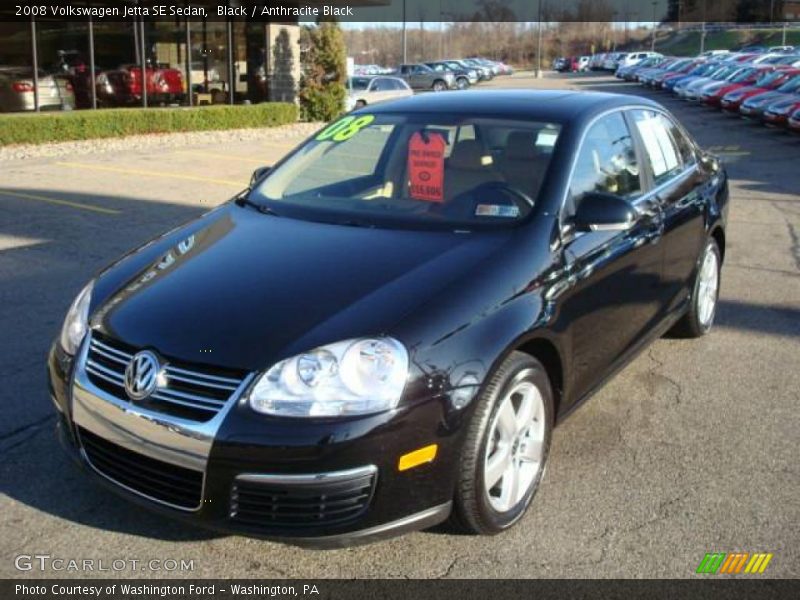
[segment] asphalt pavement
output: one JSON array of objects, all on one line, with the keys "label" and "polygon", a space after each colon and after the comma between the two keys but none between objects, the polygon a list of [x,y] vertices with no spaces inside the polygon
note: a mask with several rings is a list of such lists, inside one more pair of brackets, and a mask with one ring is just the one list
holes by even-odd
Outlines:
[{"label": "asphalt pavement", "polygon": [[773,552],[765,577],[800,577],[800,413],[800,138],[605,77],[550,75],[539,81],[526,72],[488,84],[494,87],[568,87],[655,96],[673,111],[700,143],[723,156],[731,178],[731,209],[717,323],[712,333],[701,340],[660,339],[555,431],[548,470],[530,513],[512,530],[492,538],[454,535],[441,528],[370,545],[333,551],[310,551],[260,540],[215,534],[150,514],[92,483],[63,456],[54,436],[55,413],[47,396],[45,354],[74,295],[98,269],[127,250],[225,200],[245,186],[254,167],[274,162],[299,140],[288,137],[280,142],[248,140],[223,146],[212,144],[0,162],[0,428],[0,577],[92,577],[93,572],[17,570],[14,557],[41,553],[66,560],[192,560],[192,571],[121,570],[93,574],[104,576],[364,578],[379,577],[692,577],[705,552]]}]

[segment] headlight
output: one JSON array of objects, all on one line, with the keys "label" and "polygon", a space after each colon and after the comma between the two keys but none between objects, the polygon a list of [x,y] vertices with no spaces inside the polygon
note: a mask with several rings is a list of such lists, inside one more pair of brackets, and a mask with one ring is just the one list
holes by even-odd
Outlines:
[{"label": "headlight", "polygon": [[321,347],[277,363],[259,378],[249,396],[250,406],[257,412],[280,416],[304,417],[325,416],[347,416],[374,413],[394,408],[399,401],[408,375],[408,355],[404,345],[391,338],[349,340]]},{"label": "headlight", "polygon": [[94,282],[90,282],[78,295],[73,302],[68,311],[60,335],[60,344],[64,351],[71,355],[75,354],[88,330],[88,313],[90,300]]}]

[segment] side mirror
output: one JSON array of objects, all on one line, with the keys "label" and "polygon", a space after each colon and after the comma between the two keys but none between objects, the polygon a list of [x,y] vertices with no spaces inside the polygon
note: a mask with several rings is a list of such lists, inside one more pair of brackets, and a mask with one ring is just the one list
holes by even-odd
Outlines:
[{"label": "side mirror", "polygon": [[637,220],[637,211],[630,202],[619,196],[613,194],[600,192],[588,192],[581,198],[577,207],[574,222],[577,231],[622,231],[630,229]]},{"label": "side mirror", "polygon": [[251,177],[250,183],[249,187],[252,189],[257,184],[271,171],[272,166],[263,166],[255,169]]}]

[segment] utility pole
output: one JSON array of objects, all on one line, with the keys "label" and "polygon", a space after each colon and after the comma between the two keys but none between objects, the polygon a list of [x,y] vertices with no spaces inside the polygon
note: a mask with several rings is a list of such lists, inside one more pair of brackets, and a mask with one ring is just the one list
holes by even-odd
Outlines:
[{"label": "utility pole", "polygon": [[542,62],[541,58],[542,44],[542,8],[543,0],[539,0],[538,9],[537,36],[537,65],[535,73],[535,78],[542,78]]},{"label": "utility pole", "polygon": [[653,6],[653,25],[651,41],[651,51],[655,51],[655,41],[657,25],[656,16],[656,8],[658,3],[657,0],[653,0],[652,4]]},{"label": "utility pole", "polygon": [[406,19],[406,0],[403,0],[402,9],[402,63],[405,64],[407,63],[407,42]]},{"label": "utility pole", "polygon": [[703,54],[704,50],[705,41],[706,33],[706,23],[704,20],[701,24],[700,43],[700,54]]}]

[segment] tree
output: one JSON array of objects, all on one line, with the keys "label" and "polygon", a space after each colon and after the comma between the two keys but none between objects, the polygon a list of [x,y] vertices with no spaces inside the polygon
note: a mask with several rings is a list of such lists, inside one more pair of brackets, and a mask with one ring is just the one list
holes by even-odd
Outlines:
[{"label": "tree", "polygon": [[305,28],[303,37],[304,51],[304,64],[300,84],[299,96],[302,118],[311,121],[328,121],[338,116],[343,111],[346,92],[346,50],[342,30],[336,21],[325,21]]}]

